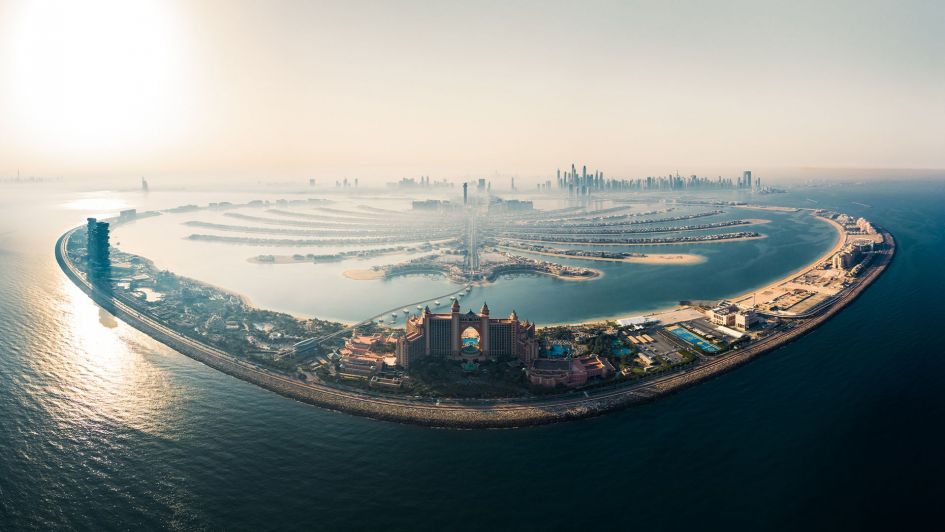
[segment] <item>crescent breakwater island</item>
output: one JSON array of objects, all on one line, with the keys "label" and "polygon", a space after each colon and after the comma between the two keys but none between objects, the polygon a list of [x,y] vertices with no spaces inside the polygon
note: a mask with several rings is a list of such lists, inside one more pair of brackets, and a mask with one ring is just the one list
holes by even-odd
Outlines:
[{"label": "crescent breakwater island", "polygon": [[[859,295],[887,266],[896,252],[892,235],[867,221],[836,212],[807,209],[786,209],[831,225],[838,232],[835,245],[815,261],[762,288],[724,300],[686,301],[663,311],[577,324],[541,327],[510,309],[494,315],[486,303],[477,311],[461,312],[460,301],[478,287],[504,277],[538,274],[591,282],[601,278],[602,271],[573,263],[603,261],[682,266],[704,262],[706,257],[685,253],[650,254],[594,249],[598,246],[633,245],[644,232],[661,235],[647,239],[647,244],[726,242],[766,236],[739,228],[769,222],[753,218],[690,223],[686,220],[724,216],[729,209],[769,207],[718,201],[674,201],[654,209],[630,200],[537,211],[530,201],[490,198],[486,201],[456,204],[443,200],[414,201],[411,209],[398,211],[363,205],[342,209],[323,199],[188,206],[143,214],[130,209],[109,220],[92,219],[60,236],[54,253],[64,273],[103,308],[169,347],[228,374],[303,402],[362,416],[441,427],[472,428],[516,427],[590,417],[652,399],[723,372],[792,340],[824,322]],[[336,251],[250,257],[258,264],[321,263],[415,254],[415,259],[342,272],[350,278],[378,281],[411,274],[441,274],[454,284],[454,291],[427,300],[407,302],[354,323],[299,317],[254,307],[247,299],[215,286],[158,268],[149,258],[120,250],[110,242],[111,230],[155,216],[180,216],[203,211],[225,211],[212,222],[185,219],[184,226],[234,235],[195,234],[184,237],[217,245],[326,246]],[[564,264],[536,259],[534,255],[570,261]],[[259,216],[230,211],[257,208]]]}]

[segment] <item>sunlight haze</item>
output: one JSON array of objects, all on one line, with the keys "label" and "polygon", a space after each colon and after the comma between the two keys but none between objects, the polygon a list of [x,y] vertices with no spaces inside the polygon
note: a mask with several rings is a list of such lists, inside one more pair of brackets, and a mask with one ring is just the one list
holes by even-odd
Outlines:
[{"label": "sunlight haze", "polygon": [[451,2],[190,2],[148,1],[34,2],[2,0],[0,12],[0,175],[127,176],[291,176],[386,178],[427,172],[444,177],[494,171],[544,177],[571,161],[588,161],[612,175],[633,177],[675,171],[713,175],[748,168],[845,167],[868,168],[945,168],[940,142],[945,130],[945,46],[939,27],[945,8],[934,2],[777,3],[773,2],[532,2],[459,4]]}]

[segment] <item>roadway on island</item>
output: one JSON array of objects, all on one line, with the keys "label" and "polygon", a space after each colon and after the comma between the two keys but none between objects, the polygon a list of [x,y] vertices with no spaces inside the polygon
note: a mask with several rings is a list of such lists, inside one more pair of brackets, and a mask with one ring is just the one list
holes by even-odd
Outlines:
[{"label": "roadway on island", "polygon": [[66,275],[97,303],[134,327],[183,354],[221,371],[288,397],[326,408],[374,418],[432,426],[463,428],[498,428],[542,424],[594,416],[648,400],[691,385],[738,366],[799,337],[828,319],[854,299],[883,272],[894,256],[895,242],[889,233],[883,233],[887,246],[876,260],[830,306],[817,309],[813,316],[791,328],[777,332],[743,349],[737,349],[706,361],[663,376],[632,384],[620,384],[550,397],[470,400],[466,399],[423,399],[342,389],[297,380],[239,359],[211,346],[181,334],[140,312],[117,296],[93,286],[69,259],[66,247],[69,239],[79,228],[74,228],[60,237],[55,248],[57,261]]}]

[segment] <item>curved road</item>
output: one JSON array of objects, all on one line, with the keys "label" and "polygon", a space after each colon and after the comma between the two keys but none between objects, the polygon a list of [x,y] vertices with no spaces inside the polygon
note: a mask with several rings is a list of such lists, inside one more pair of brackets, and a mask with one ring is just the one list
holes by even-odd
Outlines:
[{"label": "curved road", "polygon": [[55,250],[57,260],[66,275],[95,301],[136,328],[183,354],[224,372],[289,397],[327,408],[375,418],[434,426],[471,428],[484,427],[510,427],[545,423],[593,416],[647,400],[690,385],[737,366],[799,337],[830,317],[855,298],[884,270],[894,255],[895,244],[890,234],[884,233],[888,246],[865,272],[828,308],[821,309],[817,315],[786,331],[774,333],[744,349],[736,350],[676,372],[639,383],[613,386],[545,398],[518,398],[494,400],[415,400],[398,396],[366,393],[304,382],[268,370],[241,360],[211,346],[180,334],[147,315],[140,312],[119,297],[93,286],[69,259],[66,248],[68,240],[80,228],[74,228],[58,238]]}]

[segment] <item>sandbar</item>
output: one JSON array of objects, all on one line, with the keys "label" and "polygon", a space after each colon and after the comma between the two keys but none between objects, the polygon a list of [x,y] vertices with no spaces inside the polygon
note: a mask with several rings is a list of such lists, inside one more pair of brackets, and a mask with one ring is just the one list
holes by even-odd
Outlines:
[{"label": "sandbar", "polygon": [[385,277],[385,273],[382,271],[377,271],[370,269],[354,269],[350,270],[343,271],[343,276],[349,279],[358,280],[377,280]]},{"label": "sandbar", "polygon": [[633,256],[621,258],[614,258],[572,255],[557,253],[522,249],[511,247],[499,246],[500,249],[522,253],[556,257],[568,259],[634,263],[647,264],[670,265],[692,265],[702,263],[707,260],[705,256],[693,254],[646,254],[642,256]]},{"label": "sandbar", "polygon": [[527,242],[539,244],[577,245],[598,246],[650,246],[683,245],[689,244],[696,245],[722,243],[750,240],[755,240],[767,238],[766,234],[759,234],[756,236],[751,236],[706,240],[665,241],[663,242],[630,242],[608,241],[602,242],[535,240],[515,238],[506,239],[520,242]]}]

